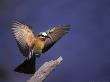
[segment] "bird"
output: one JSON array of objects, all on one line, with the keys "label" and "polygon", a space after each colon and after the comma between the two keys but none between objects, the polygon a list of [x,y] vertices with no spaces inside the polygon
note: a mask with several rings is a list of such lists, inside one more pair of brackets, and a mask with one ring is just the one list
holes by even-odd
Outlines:
[{"label": "bird", "polygon": [[26,58],[23,63],[17,66],[14,70],[16,72],[27,74],[34,74],[36,69],[35,65],[37,64],[35,62],[36,58],[38,58],[43,54],[49,50],[54,44],[66,34],[70,31],[70,27],[69,23],[68,25],[58,25],[54,26],[46,31],[45,32],[41,32],[36,35],[35,34],[32,30],[32,27],[29,25],[16,21],[17,22],[12,23],[11,29],[12,35],[14,35],[15,40],[20,51],[22,55]]}]

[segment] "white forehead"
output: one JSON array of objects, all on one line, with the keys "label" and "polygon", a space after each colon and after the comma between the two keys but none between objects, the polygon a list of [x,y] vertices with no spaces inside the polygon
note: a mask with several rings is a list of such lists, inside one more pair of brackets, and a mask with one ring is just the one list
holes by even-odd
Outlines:
[{"label": "white forehead", "polygon": [[42,35],[47,36],[47,33],[46,32],[42,32]]}]

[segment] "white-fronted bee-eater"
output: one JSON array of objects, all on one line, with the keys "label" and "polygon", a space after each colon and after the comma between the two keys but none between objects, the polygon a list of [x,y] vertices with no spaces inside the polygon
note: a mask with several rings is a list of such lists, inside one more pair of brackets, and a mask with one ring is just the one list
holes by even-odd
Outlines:
[{"label": "white-fronted bee-eater", "polygon": [[28,74],[32,74],[35,73],[35,63],[36,57],[40,57],[40,55],[41,55],[50,49],[58,40],[62,38],[62,36],[69,32],[70,28],[70,25],[62,25],[56,26],[50,29],[45,32],[40,32],[36,37],[34,34],[32,30],[32,27],[29,26],[25,24],[19,22],[15,22],[15,24],[14,22],[12,26],[11,30],[12,28],[12,33],[14,36],[20,51],[23,55],[24,56],[26,57],[26,60],[16,68],[15,69],[16,72],[24,73]]}]

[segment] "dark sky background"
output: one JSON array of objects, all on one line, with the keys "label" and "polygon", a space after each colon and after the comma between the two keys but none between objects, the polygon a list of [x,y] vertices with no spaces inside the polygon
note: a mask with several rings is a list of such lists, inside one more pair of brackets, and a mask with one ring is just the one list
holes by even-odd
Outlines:
[{"label": "dark sky background", "polygon": [[62,64],[58,66],[56,70],[52,72],[52,73],[46,80],[46,82],[84,82],[103,81],[107,82],[110,81],[110,0],[0,0],[0,82],[24,82],[29,79],[31,75],[28,75],[14,72],[13,69],[18,65],[24,61],[24,57],[20,53],[13,36],[12,35],[10,30],[12,22],[16,20],[20,21],[32,26],[33,27],[33,31],[37,34],[41,31],[45,31],[53,26],[61,24],[71,24],[71,28],[72,28],[71,32],[64,36],[59,42],[55,44],[53,48],[51,49],[40,58],[36,60],[37,64],[36,67],[38,68],[46,61],[57,58],[57,57],[62,56],[64,60],[63,60]]}]

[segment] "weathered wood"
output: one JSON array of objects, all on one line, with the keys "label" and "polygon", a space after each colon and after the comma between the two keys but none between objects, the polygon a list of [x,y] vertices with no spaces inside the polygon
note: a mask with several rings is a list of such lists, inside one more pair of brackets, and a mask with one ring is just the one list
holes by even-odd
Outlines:
[{"label": "weathered wood", "polygon": [[60,56],[58,59],[49,61],[50,62],[45,62],[35,73],[27,82],[43,82],[46,78],[56,67],[58,65],[62,62],[63,58]]}]

